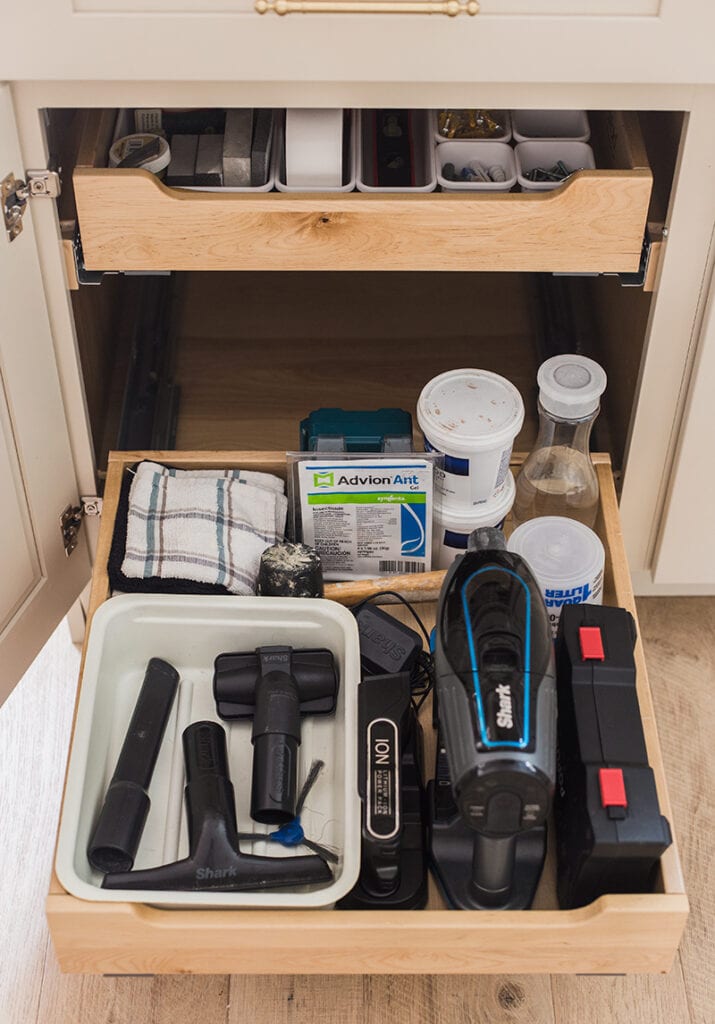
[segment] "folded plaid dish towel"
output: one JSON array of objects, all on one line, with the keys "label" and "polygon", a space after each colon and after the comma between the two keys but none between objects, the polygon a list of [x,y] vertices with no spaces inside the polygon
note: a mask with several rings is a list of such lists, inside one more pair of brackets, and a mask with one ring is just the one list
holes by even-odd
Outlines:
[{"label": "folded plaid dish towel", "polygon": [[153,577],[190,580],[224,586],[231,594],[254,594],[261,555],[265,548],[283,539],[287,512],[287,502],[280,479],[269,474],[240,470],[210,471],[177,470],[149,462],[139,464],[130,490],[125,554],[121,569],[126,578],[141,579]]}]

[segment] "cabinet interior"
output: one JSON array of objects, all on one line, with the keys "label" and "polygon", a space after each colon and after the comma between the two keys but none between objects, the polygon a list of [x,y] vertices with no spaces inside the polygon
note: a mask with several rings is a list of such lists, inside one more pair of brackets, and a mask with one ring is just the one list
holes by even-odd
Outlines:
[{"label": "cabinet interior", "polygon": [[[536,371],[541,360],[559,352],[578,351],[601,362],[609,376],[592,447],[611,452],[616,471],[624,468],[653,294],[640,287],[624,287],[618,276],[558,276],[539,273],[196,271],[159,275],[106,274],[99,285],[82,285],[71,294],[98,473],[103,476],[108,450],[142,448],[287,450],[297,447],[299,420],[321,405],[354,408],[404,407],[413,413],[421,387],[436,373],[461,365],[477,366],[504,374],[520,388],[528,412],[515,450],[529,449],[536,434]],[[640,114],[641,127],[654,177],[649,226],[665,223],[685,117],[677,112]],[[65,167],[72,167],[80,144],[82,110],[49,111],[49,147]],[[77,227],[70,175],[59,203],[60,220],[68,237]]]}]

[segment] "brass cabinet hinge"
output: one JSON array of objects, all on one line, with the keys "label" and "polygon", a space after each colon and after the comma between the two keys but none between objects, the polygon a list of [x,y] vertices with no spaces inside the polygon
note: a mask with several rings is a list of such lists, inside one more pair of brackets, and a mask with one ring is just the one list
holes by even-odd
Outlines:
[{"label": "brass cabinet hinge", "polygon": [[60,517],[60,525],[64,548],[67,556],[71,555],[77,546],[80,527],[85,516],[101,516],[103,500],[97,496],[81,496],[79,505],[74,506],[70,504],[63,511]]},{"label": "brass cabinet hinge", "polygon": [[11,172],[4,177],[0,183],[0,199],[6,233],[11,242],[22,232],[24,213],[29,199],[38,197],[55,198],[61,194],[61,185],[59,172],[46,169],[40,170],[27,170],[25,180],[19,179]]}]

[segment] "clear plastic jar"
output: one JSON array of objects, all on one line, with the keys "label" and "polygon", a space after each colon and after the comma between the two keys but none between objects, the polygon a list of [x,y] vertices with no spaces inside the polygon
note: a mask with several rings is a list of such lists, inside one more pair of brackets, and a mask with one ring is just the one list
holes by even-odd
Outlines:
[{"label": "clear plastic jar", "polygon": [[598,511],[599,491],[598,480],[590,457],[589,444],[591,431],[600,408],[599,399],[606,386],[606,375],[602,368],[592,360],[579,355],[564,355],[551,358],[541,365],[538,372],[540,426],[536,444],[521,469],[516,481],[516,496],[511,516],[517,526],[526,521],[540,516],[564,516],[575,519],[593,528]]}]

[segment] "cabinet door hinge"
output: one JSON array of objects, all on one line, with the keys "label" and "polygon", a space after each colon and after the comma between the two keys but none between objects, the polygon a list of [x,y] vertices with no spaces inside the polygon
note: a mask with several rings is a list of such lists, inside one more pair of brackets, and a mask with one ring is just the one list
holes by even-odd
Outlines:
[{"label": "cabinet door hinge", "polygon": [[23,216],[29,199],[38,197],[55,198],[61,194],[60,172],[47,169],[40,170],[27,170],[25,180],[19,179],[11,172],[5,176],[0,184],[0,197],[5,228],[8,238],[12,242],[23,230]]},{"label": "cabinet door hinge", "polygon": [[103,500],[97,496],[81,496],[79,506],[68,505],[63,511],[60,517],[60,526],[66,555],[69,556],[76,548],[78,541],[78,535],[84,516],[101,516]]}]

